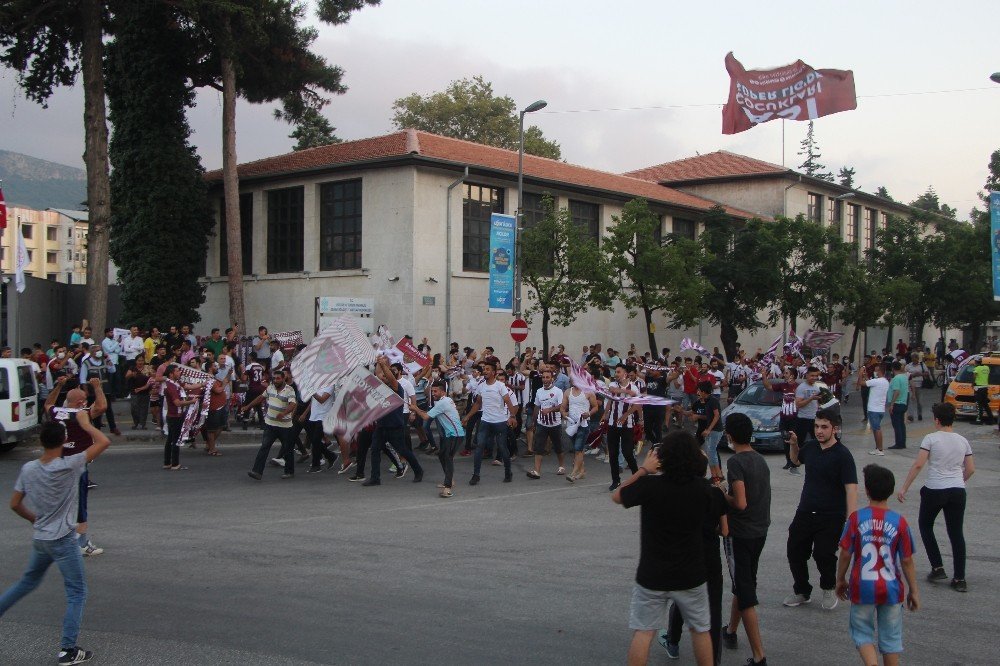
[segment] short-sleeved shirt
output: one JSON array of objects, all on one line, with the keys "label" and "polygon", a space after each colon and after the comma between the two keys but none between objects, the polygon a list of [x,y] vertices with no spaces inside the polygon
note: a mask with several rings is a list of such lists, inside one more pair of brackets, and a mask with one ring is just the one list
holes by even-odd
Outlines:
[{"label": "short-sleeved shirt", "polygon": [[[820,393],[819,385],[810,385],[806,382],[802,382],[797,386],[795,395],[797,399],[810,398]],[[815,419],[818,408],[818,401],[810,401],[805,405],[798,408],[797,417],[804,419]]]},{"label": "short-sleeved shirt", "polygon": [[[311,399],[311,404],[309,421],[322,421],[332,408],[335,401],[335,388],[331,386],[320,388]],[[317,401],[316,394],[324,394],[328,396],[324,402]]]},{"label": "short-sleeved shirt", "polygon": [[889,396],[895,396],[894,404],[906,404],[909,396],[909,380],[907,374],[901,373],[893,376],[889,388]]},{"label": "short-sleeved shirt", "polygon": [[410,399],[416,397],[416,391],[414,386],[408,377],[400,377],[398,380],[399,385],[403,388],[403,399],[404,403],[403,408],[403,414],[405,415],[410,413]]},{"label": "short-sleeved shirt", "polygon": [[869,390],[868,404],[866,406],[867,412],[884,413],[890,385],[889,381],[882,377],[876,377],[865,382]]},{"label": "short-sleeved shirt", "polygon": [[680,484],[661,476],[644,474],[641,478],[621,488],[621,499],[624,507],[641,506],[640,557],[635,580],[642,587],[657,591],[688,590],[705,583],[706,577],[702,531],[710,499],[703,479],[695,478]]},{"label": "short-sleeved shirt", "polygon": [[[713,395],[703,399],[699,398],[692,406],[692,410],[695,415],[700,417],[703,416],[706,418],[699,418],[696,423],[696,433],[701,436],[715,417],[713,415],[717,413],[721,414],[719,400]],[[717,421],[712,430],[718,430],[720,425]]]},{"label": "short-sleeved shirt", "polygon": [[[547,389],[543,386],[536,391],[533,403],[538,406],[539,410],[537,418],[537,424],[542,426],[551,427],[561,425],[562,421],[561,413],[559,410],[563,401],[563,390],[553,385]],[[544,409],[551,409],[556,408],[554,412],[544,414],[540,411]]]},{"label": "short-sleeved shirt", "polygon": [[272,384],[267,387],[266,393],[265,424],[275,427],[284,428],[291,428],[293,425],[293,421],[290,415],[285,417],[285,420],[278,420],[279,414],[287,409],[290,404],[296,404],[295,391],[290,385],[284,385],[280,391]]},{"label": "short-sleeved shirt", "polygon": [[846,515],[847,506],[845,485],[858,483],[855,460],[849,449],[840,441],[824,450],[817,441],[810,440],[799,450],[799,460],[805,467],[805,478],[797,510],[826,515]]},{"label": "short-sleeved shirt", "polygon": [[965,458],[974,455],[970,445],[966,438],[954,432],[938,431],[925,436],[920,445],[920,449],[928,451],[928,474],[925,486],[930,489],[965,488],[964,471]]},{"label": "short-sleeved shirt", "polygon": [[166,380],[164,384],[164,395],[167,405],[167,417],[180,417],[185,408],[176,405],[175,401],[184,399],[183,393],[181,387],[175,382],[171,380]]},{"label": "short-sleeved shirt", "polygon": [[914,546],[911,529],[903,516],[891,510],[869,506],[852,513],[847,522],[841,536],[840,547],[853,555],[853,559],[849,588],[851,604],[900,605],[906,597],[901,560],[912,557]]},{"label": "short-sleeved shirt", "polygon": [[771,382],[771,390],[782,394],[782,403],[780,415],[780,420],[784,422],[792,421],[797,417],[798,409],[795,400],[796,390],[798,386],[798,382]]},{"label": "short-sleeved shirt", "polygon": [[203,341],[203,346],[209,349],[213,353],[216,358],[222,353],[222,349],[225,343],[225,340],[221,338],[219,340],[215,340],[211,338],[209,338]]},{"label": "short-sleeved shirt", "polygon": [[252,348],[259,360],[265,360],[271,358],[271,353],[269,345],[269,341],[265,341],[258,349],[257,345],[261,342],[260,336],[255,336],[252,341]]},{"label": "short-sleeved shirt", "polygon": [[251,363],[246,368],[246,372],[248,376],[248,391],[257,394],[263,393],[267,386],[265,370],[261,364],[257,363]]},{"label": "short-sleeved shirt", "polygon": [[446,396],[435,402],[431,409],[427,411],[428,417],[436,419],[437,424],[441,429],[445,437],[460,437],[466,434],[454,402],[450,397]]},{"label": "short-sleeved shirt", "polygon": [[478,398],[482,400],[482,421],[486,423],[499,423],[507,421],[509,417],[504,398],[512,395],[508,387],[502,382],[494,381],[491,385],[484,381],[478,385],[476,391]]},{"label": "short-sleeved shirt", "polygon": [[59,539],[73,532],[77,526],[79,479],[86,467],[87,462],[85,452],[55,459],[44,464],[39,460],[33,460],[23,465],[14,486],[16,492],[23,493],[36,514],[33,539],[48,541]]},{"label": "short-sleeved shirt", "polygon": [[727,480],[731,489],[734,482],[739,481],[743,482],[746,494],[747,508],[740,510],[730,507],[728,514],[729,531],[732,536],[744,538],[766,537],[770,523],[771,488],[769,467],[761,454],[751,450],[737,453],[727,459]]},{"label": "short-sleeved shirt", "polygon": [[82,409],[76,409],[54,406],[49,409],[49,418],[54,422],[61,423],[66,431],[66,438],[61,452],[64,457],[74,455],[86,451],[93,443],[92,436],[79,425],[75,414],[81,411],[89,411],[89,407]]}]

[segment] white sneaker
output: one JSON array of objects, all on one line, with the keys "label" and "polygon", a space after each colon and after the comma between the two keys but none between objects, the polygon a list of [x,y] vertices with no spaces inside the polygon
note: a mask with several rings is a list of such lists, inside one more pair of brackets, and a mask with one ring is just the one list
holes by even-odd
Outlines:
[{"label": "white sneaker", "polygon": [[280,467],[284,467],[284,459],[276,457],[271,459],[270,458],[270,463],[274,466]]},{"label": "white sneaker", "polygon": [[810,603],[811,599],[805,595],[792,593],[783,600],[783,605],[787,607],[796,607],[801,605]]},{"label": "white sneaker", "polygon": [[596,460],[602,462],[606,462],[607,458],[605,454],[601,453],[600,453],[596,455]]},{"label": "white sneaker", "polygon": [[870,451],[869,450],[869,455],[878,456],[885,456],[884,450],[874,449]]},{"label": "white sneaker", "polygon": [[86,545],[81,548],[81,552],[82,556],[86,557],[99,555],[104,552],[103,548],[100,548],[96,546],[89,540]]},{"label": "white sneaker", "polygon": [[823,590],[823,598],[820,606],[825,610],[832,610],[836,608],[839,602],[834,590]]},{"label": "white sneaker", "polygon": [[585,454],[588,455],[596,456],[600,453],[600,449],[598,448],[593,448],[586,451]]}]

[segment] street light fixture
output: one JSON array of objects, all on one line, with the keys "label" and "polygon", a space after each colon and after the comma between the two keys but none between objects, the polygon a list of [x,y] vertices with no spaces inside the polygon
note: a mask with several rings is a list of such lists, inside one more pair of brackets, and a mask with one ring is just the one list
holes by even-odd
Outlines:
[{"label": "street light fixture", "polygon": [[[524,115],[538,111],[548,106],[546,100],[537,100],[519,112],[519,140],[518,163],[518,190],[517,209],[515,215],[515,249],[514,314],[515,318],[521,318],[521,252],[518,244],[521,228],[521,219],[523,204],[523,168],[524,146]],[[520,342],[515,342],[515,355],[520,358]],[[543,354],[547,352],[543,349]]]},{"label": "street light fixture", "polygon": [[990,77],[991,80],[996,83],[1000,83],[1000,72],[994,72]]}]

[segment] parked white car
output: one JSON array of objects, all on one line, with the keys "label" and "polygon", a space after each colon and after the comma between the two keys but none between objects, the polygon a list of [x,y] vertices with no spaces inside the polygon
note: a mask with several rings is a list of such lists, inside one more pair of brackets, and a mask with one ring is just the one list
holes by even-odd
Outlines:
[{"label": "parked white car", "polygon": [[0,360],[0,452],[11,450],[17,443],[31,438],[36,434],[40,426],[40,417],[39,388],[31,363],[22,359],[8,358]]}]

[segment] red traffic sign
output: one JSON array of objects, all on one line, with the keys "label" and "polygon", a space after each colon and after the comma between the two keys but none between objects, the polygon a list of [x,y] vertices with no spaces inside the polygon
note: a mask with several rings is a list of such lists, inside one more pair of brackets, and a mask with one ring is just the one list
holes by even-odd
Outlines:
[{"label": "red traffic sign", "polygon": [[519,343],[525,341],[529,331],[527,322],[522,319],[515,319],[511,325],[510,330],[511,337],[514,341]]}]

